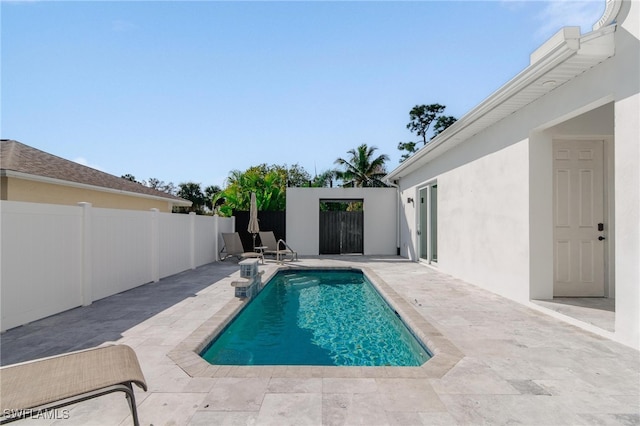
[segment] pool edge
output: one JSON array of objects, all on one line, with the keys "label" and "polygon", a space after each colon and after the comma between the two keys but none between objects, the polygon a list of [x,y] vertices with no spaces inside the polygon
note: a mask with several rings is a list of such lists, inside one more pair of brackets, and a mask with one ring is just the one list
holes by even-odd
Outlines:
[{"label": "pool edge", "polygon": [[[261,377],[292,378],[441,378],[462,359],[463,354],[376,273],[366,266],[353,267],[322,267],[322,269],[358,270],[362,272],[385,300],[400,316],[412,332],[428,349],[433,356],[421,366],[411,367],[355,367],[333,366],[239,366],[211,364],[203,359],[199,354],[229,323],[248,301],[235,298],[231,300],[167,354],[190,377],[229,377],[238,378]],[[283,265],[266,272],[262,282],[267,283],[279,270],[302,269],[294,265]]]}]

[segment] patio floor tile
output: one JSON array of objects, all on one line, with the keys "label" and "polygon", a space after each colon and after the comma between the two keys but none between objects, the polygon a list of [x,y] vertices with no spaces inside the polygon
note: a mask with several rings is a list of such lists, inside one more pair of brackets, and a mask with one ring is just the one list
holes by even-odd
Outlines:
[{"label": "patio floor tile", "polygon": [[322,423],[322,393],[268,393],[265,397],[259,412],[256,425],[291,426],[318,425]]},{"label": "patio floor tile", "polygon": [[[141,425],[377,425],[457,425],[496,424],[544,425],[640,425],[640,353],[632,349],[486,291],[426,266],[393,256],[327,257],[302,259],[290,265],[305,267],[366,267],[397,293],[393,299],[411,309],[409,318],[432,343],[435,356],[422,367],[223,366],[206,364],[191,349],[211,333],[208,324],[217,324],[241,304],[235,299],[231,281],[240,274],[237,262],[217,262],[186,272],[7,331],[0,336],[0,364],[5,365],[113,342],[128,344],[135,349],[150,391],[135,390]],[[111,394],[68,407],[68,420],[25,420],[24,425],[131,425],[127,401],[121,394]],[[273,261],[260,266],[267,276],[278,268]]]}]

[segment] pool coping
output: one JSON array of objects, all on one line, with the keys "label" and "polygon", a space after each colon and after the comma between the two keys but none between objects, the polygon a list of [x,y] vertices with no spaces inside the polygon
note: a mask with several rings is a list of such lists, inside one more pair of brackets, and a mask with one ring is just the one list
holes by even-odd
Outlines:
[{"label": "pool coping", "polygon": [[[192,377],[218,378],[223,377],[241,378],[258,377],[295,378],[440,378],[455,366],[464,356],[461,351],[446,338],[378,275],[367,267],[322,267],[320,269],[361,270],[379,293],[396,312],[418,339],[428,348],[433,356],[421,366],[411,367],[395,367],[308,366],[239,366],[210,364],[199,355],[202,351],[217,335],[221,333],[236,315],[251,299],[235,299],[231,300],[167,354],[186,374]],[[292,265],[276,267],[263,276],[262,287],[278,272],[284,270],[319,269],[314,267],[300,267]]]}]

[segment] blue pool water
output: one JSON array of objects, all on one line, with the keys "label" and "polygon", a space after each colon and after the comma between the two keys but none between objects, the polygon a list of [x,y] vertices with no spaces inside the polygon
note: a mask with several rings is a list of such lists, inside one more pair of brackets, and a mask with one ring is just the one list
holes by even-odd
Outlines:
[{"label": "blue pool water", "polygon": [[311,365],[334,366],[419,366],[429,359],[430,355],[377,292],[361,271],[351,270],[316,270],[294,271],[279,271],[265,287],[200,355],[211,364],[232,365]]}]

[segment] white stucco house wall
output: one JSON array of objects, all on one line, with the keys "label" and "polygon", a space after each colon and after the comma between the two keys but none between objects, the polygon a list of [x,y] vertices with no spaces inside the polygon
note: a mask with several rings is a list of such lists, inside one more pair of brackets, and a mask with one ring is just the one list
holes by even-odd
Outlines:
[{"label": "white stucco house wall", "polygon": [[296,250],[299,255],[319,255],[320,239],[320,201],[361,201],[363,206],[363,246],[362,255],[397,255],[397,192],[394,188],[287,188],[286,209],[287,243]]},{"label": "white stucco house wall", "polygon": [[522,303],[562,296],[615,298],[615,330],[610,337],[633,348],[640,348],[640,52],[639,29],[640,1],[606,0],[606,10],[591,32],[582,35],[578,27],[566,27],[531,54],[530,65],[385,177],[399,187],[400,255],[433,265],[441,271]]}]

